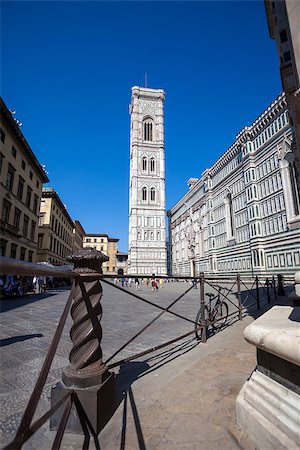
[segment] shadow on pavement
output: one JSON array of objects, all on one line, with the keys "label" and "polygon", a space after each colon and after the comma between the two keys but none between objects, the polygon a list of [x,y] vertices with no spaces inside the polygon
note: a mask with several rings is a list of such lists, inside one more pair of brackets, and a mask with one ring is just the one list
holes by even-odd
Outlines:
[{"label": "shadow on pavement", "polygon": [[11,310],[17,308],[19,308],[25,305],[36,302],[55,295],[57,294],[57,292],[53,293],[49,292],[44,292],[46,293],[36,294],[30,294],[20,297],[8,297],[0,300],[0,313],[3,313]]},{"label": "shadow on pavement", "polygon": [[10,338],[2,339],[0,339],[0,347],[4,347],[5,346],[10,345],[17,342],[24,341],[34,338],[39,337],[43,337],[43,334],[39,333],[34,333],[32,334],[15,336]]},{"label": "shadow on pavement", "polygon": [[116,410],[123,401],[123,407],[122,426],[121,435],[120,450],[124,450],[125,448],[127,423],[128,407],[128,399],[129,399],[137,435],[139,445],[139,449],[144,450],[146,449],[144,438],[134,397],[131,387],[132,383],[138,379],[144,373],[148,371],[151,366],[144,361],[141,362],[129,362],[121,365],[119,373],[116,377]]}]

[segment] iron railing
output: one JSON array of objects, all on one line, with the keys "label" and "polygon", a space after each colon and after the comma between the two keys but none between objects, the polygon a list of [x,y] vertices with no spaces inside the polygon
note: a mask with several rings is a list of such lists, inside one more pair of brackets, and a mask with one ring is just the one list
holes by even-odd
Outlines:
[{"label": "iron railing", "polygon": [[[73,278],[73,285],[38,378],[13,441],[4,448],[9,449],[20,449],[29,438],[63,406],[63,411],[60,415],[56,434],[52,448],[59,449],[66,428],[71,409],[75,408],[83,431],[91,433],[95,440],[100,428],[92,421],[88,407],[84,407],[80,396],[84,390],[92,387],[105,385],[110,369],[168,346],[195,333],[195,328],[201,330],[201,342],[205,343],[207,339],[207,329],[209,325],[205,316],[205,288],[219,293],[224,301],[228,301],[234,309],[227,317],[235,316],[242,321],[244,311],[255,306],[259,310],[263,302],[269,303],[277,297],[277,290],[282,288],[274,276],[265,279],[246,277],[241,278],[239,274],[233,277],[222,277],[221,283],[225,292],[220,292],[218,277],[206,277],[203,273],[196,277],[179,276],[175,277],[160,276],[159,278],[167,279],[186,280],[193,282],[181,294],[166,307],[160,305],[126,288],[117,285],[112,282],[116,275],[105,275],[101,273],[101,263],[106,260],[99,258],[99,251],[86,250],[87,257],[75,255],[69,259],[75,263],[75,271],[66,272],[56,268],[0,257],[1,274],[56,276]],[[102,290],[101,282],[125,293],[144,303],[155,307],[159,312],[152,320],[127,341],[104,362],[102,360],[101,342],[102,338],[101,320],[102,314],[101,304]],[[73,325],[70,333],[73,345],[69,358],[71,364],[63,373],[63,381],[67,387],[57,402],[53,402],[49,410],[33,422],[34,415],[62,334],[71,307]],[[192,329],[184,334],[126,358],[113,361],[121,352],[165,313],[170,314],[189,323]],[[200,288],[199,293],[200,323],[170,309],[196,286]],[[135,278],[135,275],[121,275],[124,279]],[[218,317],[217,321],[222,321],[225,317]],[[144,275],[139,279],[152,277]]]}]

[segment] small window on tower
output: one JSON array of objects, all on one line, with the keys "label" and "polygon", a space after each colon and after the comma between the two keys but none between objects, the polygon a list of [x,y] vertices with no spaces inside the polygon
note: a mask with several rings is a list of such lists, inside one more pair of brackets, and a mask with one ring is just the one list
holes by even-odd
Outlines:
[{"label": "small window on tower", "polygon": [[143,140],[146,141],[153,141],[153,123],[151,119],[147,119],[144,121],[143,128]]},{"label": "small window on tower", "polygon": [[151,158],[150,163],[150,172],[153,172],[151,173],[155,172],[155,159],[153,158]]},{"label": "small window on tower", "polygon": [[155,189],[153,188],[151,188],[150,193],[150,198],[152,202],[155,202]]},{"label": "small window on tower", "polygon": [[142,189],[142,199],[143,201],[147,201],[147,189],[148,188],[144,187]]},{"label": "small window on tower", "polygon": [[145,171],[147,170],[147,159],[148,158],[144,157],[142,159],[142,170]]}]

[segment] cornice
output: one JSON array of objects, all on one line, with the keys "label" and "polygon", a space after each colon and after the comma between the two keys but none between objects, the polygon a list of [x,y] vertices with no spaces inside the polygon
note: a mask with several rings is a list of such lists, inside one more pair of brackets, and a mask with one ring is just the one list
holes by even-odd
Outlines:
[{"label": "cornice", "polygon": [[70,225],[71,225],[72,229],[74,228],[74,223],[65,206],[62,202],[57,192],[52,188],[43,188],[42,191],[42,198],[54,198],[57,202],[68,220]]},{"label": "cornice", "polygon": [[0,108],[2,121],[4,119],[17,140],[24,150],[26,155],[33,165],[37,171],[43,183],[50,181],[47,176],[32,150],[24,136],[19,127],[16,123],[12,116],[12,115],[1,97],[0,98]]}]

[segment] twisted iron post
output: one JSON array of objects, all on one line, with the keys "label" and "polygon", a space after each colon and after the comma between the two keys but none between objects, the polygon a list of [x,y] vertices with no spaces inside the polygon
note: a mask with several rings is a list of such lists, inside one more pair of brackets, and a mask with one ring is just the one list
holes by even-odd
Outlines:
[{"label": "twisted iron post", "polygon": [[71,313],[73,324],[70,331],[70,335],[73,345],[73,347],[69,355],[70,365],[63,370],[62,378],[66,387],[76,387],[83,388],[100,385],[104,380],[107,369],[102,360],[102,351],[101,347],[102,333],[101,322],[102,312],[101,302],[102,294],[102,286],[96,274],[102,273],[102,263],[108,260],[108,257],[92,248],[86,248],[70,255],[67,259],[74,264],[74,269],[80,276],[75,281],[75,286],[73,302]]},{"label": "twisted iron post", "polygon": [[202,273],[200,277],[200,302],[201,328],[201,341],[202,343],[206,343],[207,339],[207,328],[206,330],[207,325],[205,315],[205,283],[204,274]]}]

